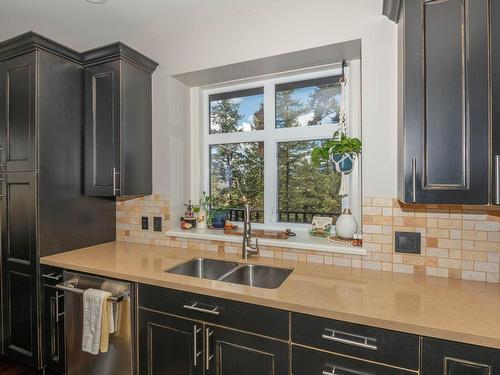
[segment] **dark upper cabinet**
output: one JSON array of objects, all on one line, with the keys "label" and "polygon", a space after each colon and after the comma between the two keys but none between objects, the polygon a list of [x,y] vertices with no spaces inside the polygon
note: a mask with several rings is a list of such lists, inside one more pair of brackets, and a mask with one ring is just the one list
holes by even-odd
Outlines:
[{"label": "dark upper cabinet", "polygon": [[496,205],[500,205],[500,67],[500,24],[498,20],[500,17],[500,2],[496,1],[491,1],[490,6],[491,12],[490,16],[491,36],[491,41],[492,51],[491,55],[492,77],[492,92],[493,96],[492,101],[492,160],[493,164],[492,199],[492,203]]},{"label": "dark upper cabinet", "polygon": [[36,52],[31,52],[0,63],[0,89],[2,93],[0,97],[0,172],[32,171],[36,169],[35,114],[35,102],[36,82],[35,78],[36,68]]},{"label": "dark upper cabinet", "polygon": [[493,349],[453,342],[429,338],[424,338],[422,349],[422,375],[433,375],[437,374],[450,375],[500,375],[500,351]]},{"label": "dark upper cabinet", "polygon": [[490,200],[489,183],[491,179],[489,150],[490,106],[490,59],[489,0],[407,0],[402,3],[400,23],[400,80],[399,153],[399,200],[408,203],[488,204]]},{"label": "dark upper cabinet", "polygon": [[162,375],[166,374],[187,375],[192,375],[203,374],[203,323],[201,323],[164,314],[147,310],[139,309],[139,336],[138,340],[139,346],[139,375]]},{"label": "dark upper cabinet", "polygon": [[231,375],[235,374],[242,375],[285,375],[289,374],[289,351],[287,342],[280,341],[238,331],[210,326],[205,327],[205,341],[206,345],[205,356],[205,366],[207,375]]},{"label": "dark upper cabinet", "polygon": [[152,114],[151,71],[147,71],[125,60],[117,59],[113,61],[86,67],[85,93],[85,194],[91,196],[147,195],[152,193]]}]

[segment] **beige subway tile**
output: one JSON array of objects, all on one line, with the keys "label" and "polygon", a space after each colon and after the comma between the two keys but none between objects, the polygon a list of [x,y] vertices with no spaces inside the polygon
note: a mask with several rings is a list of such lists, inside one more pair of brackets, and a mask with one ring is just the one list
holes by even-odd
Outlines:
[{"label": "beige subway tile", "polygon": [[445,219],[449,219],[450,217],[450,215],[449,210],[445,209],[439,209],[429,208],[427,211],[427,216],[428,218]]},{"label": "beige subway tile", "polygon": [[380,207],[364,207],[363,210],[363,215],[374,216],[382,216],[382,208]]},{"label": "beige subway tile", "polygon": [[378,270],[378,271],[382,270],[382,264],[381,262],[373,261],[367,261],[363,260],[362,263],[362,268],[367,269],[374,270]]},{"label": "beige subway tile", "polygon": [[438,219],[434,218],[431,218],[427,217],[427,228],[437,228],[438,226]]},{"label": "beige subway tile", "polygon": [[462,250],[462,259],[465,260],[482,261],[486,261],[487,259],[487,253],[485,252],[472,250]]},{"label": "beige subway tile", "polygon": [[428,256],[440,258],[449,258],[449,251],[448,249],[436,248],[427,247],[426,250],[426,256]]},{"label": "beige subway tile", "polygon": [[438,267],[443,268],[452,268],[461,269],[462,264],[461,260],[457,259],[453,259],[439,258],[438,261]]},{"label": "beige subway tile", "polygon": [[462,244],[460,240],[442,239],[440,239],[442,238],[438,239],[438,247],[440,248],[457,249],[461,249]]},{"label": "beige subway tile", "polygon": [[414,273],[414,267],[413,265],[401,264],[393,264],[393,272],[401,273],[412,274]]},{"label": "beige subway tile", "polygon": [[415,265],[425,265],[425,263],[426,261],[424,256],[416,255],[404,255],[403,258],[403,262],[404,264]]},{"label": "beige subway tile", "polygon": [[352,262],[351,263],[353,268],[362,268],[362,261],[358,259],[352,259]]},{"label": "beige subway tile", "polygon": [[431,267],[437,267],[438,262],[438,258],[436,257],[432,257],[426,256],[426,261],[425,265]]},{"label": "beige subway tile", "polygon": [[399,254],[393,254],[393,262],[395,263],[399,263],[397,264],[403,263],[403,256]]},{"label": "beige subway tile", "polygon": [[352,263],[351,259],[344,258],[340,257],[334,256],[333,260],[333,264],[337,266],[340,266],[351,267]]},{"label": "beige subway tile", "polygon": [[382,263],[382,271],[388,272],[392,271],[393,264],[391,263],[384,263],[386,262]]},{"label": "beige subway tile", "polygon": [[392,219],[393,213],[393,208],[383,207],[382,210],[382,215],[385,217],[391,217]]},{"label": "beige subway tile", "polygon": [[468,270],[470,271],[474,269],[474,262],[469,260],[463,260],[462,263],[462,270]]},{"label": "beige subway tile", "polygon": [[367,234],[381,234],[382,232],[382,226],[378,225],[363,225],[363,232]]},{"label": "beige subway tile", "polygon": [[487,254],[487,261],[491,263],[499,263],[500,265],[500,253],[496,252],[491,252]]},{"label": "beige subway tile", "polygon": [[427,224],[426,219],[427,218],[411,217],[405,217],[403,220],[403,226],[412,227],[426,227]]},{"label": "beige subway tile", "polygon": [[309,255],[308,253],[307,258],[307,262],[312,263],[318,263],[323,264],[324,262],[324,257],[320,255]]},{"label": "beige subway tile", "polygon": [[498,263],[480,262],[475,262],[474,265],[474,270],[477,271],[487,272],[494,273],[499,273],[499,265]]},{"label": "beige subway tile", "polygon": [[489,251],[500,251],[500,247],[499,243],[495,242],[477,241],[475,241],[474,244],[474,249],[476,250]]},{"label": "beige subway tile", "polygon": [[462,271],[462,279],[466,280],[481,281],[486,281],[486,274],[485,272],[467,271]]},{"label": "beige subway tile", "polygon": [[500,281],[500,277],[499,273],[487,273],[487,279],[486,281],[490,283],[499,283]]},{"label": "beige subway tile", "polygon": [[500,222],[492,221],[476,221],[475,224],[475,229],[477,230],[481,230],[491,232],[499,232],[500,230]]},{"label": "beige subway tile", "polygon": [[460,220],[442,219],[438,219],[438,226],[439,228],[452,229],[461,229],[462,225],[462,221]]},{"label": "beige subway tile", "polygon": [[368,206],[372,206],[372,198],[367,197],[363,197],[362,201],[362,205],[363,207]]},{"label": "beige subway tile", "polygon": [[463,230],[462,235],[463,239],[468,240],[479,240],[486,241],[488,237],[488,232],[483,231],[469,230]]},{"label": "beige subway tile", "polygon": [[448,269],[435,267],[426,267],[426,275],[429,276],[443,277],[447,278],[448,276]]},{"label": "beige subway tile", "polygon": [[461,259],[462,257],[462,250],[454,250],[450,249],[450,258],[453,259]]},{"label": "beige subway tile", "polygon": [[464,220],[481,221],[485,220],[487,219],[487,215],[485,211],[464,211],[463,216]]},{"label": "beige subway tile", "polygon": [[455,239],[460,240],[462,237],[462,232],[461,230],[451,229],[450,232],[450,239]]},{"label": "beige subway tile", "polygon": [[392,198],[373,198],[372,201],[372,205],[375,207],[392,207],[393,205],[393,203]]},{"label": "beige subway tile", "polygon": [[462,229],[467,230],[474,230],[475,228],[475,221],[469,220],[463,220],[462,223]]},{"label": "beige subway tile", "polygon": [[[500,231],[496,232],[488,232],[488,236],[487,240],[491,242],[499,242],[500,244]],[[500,250],[500,246],[499,244],[499,248]]]},{"label": "beige subway tile", "polygon": [[447,229],[427,228],[427,236],[431,237],[442,238],[440,239],[445,239],[449,238],[449,230]]}]

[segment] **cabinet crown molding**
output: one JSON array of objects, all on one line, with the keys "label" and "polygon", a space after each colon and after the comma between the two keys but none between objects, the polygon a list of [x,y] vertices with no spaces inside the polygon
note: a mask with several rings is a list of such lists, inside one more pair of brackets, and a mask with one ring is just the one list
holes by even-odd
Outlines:
[{"label": "cabinet crown molding", "polygon": [[65,46],[33,31],[30,31],[15,37],[11,38],[0,43],[0,61],[4,60],[30,52],[34,50],[44,50],[59,56],[82,66],[89,66],[112,60],[123,59],[128,61],[136,65],[140,68],[151,74],[154,72],[158,65],[158,63],[148,57],[120,42],[113,43],[105,46],[96,48],[82,53]]}]

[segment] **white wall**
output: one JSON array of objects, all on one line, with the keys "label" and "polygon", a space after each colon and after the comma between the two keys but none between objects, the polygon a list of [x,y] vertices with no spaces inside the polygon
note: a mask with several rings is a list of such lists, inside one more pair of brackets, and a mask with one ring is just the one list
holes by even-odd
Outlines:
[{"label": "white wall", "polygon": [[168,40],[171,55],[169,70],[175,74],[259,58],[358,38],[362,39],[362,105],[364,153],[363,158],[363,192],[365,196],[384,197],[396,197],[396,137],[397,49],[397,30],[394,24],[381,15],[382,1],[366,0],[289,0],[269,2],[268,6],[263,7],[242,18],[228,19],[218,23],[202,24],[196,29],[184,30]]},{"label": "white wall", "polygon": [[205,0],[146,0],[110,0],[103,6],[91,5],[82,0],[7,0],[0,3],[0,40],[33,30],[78,50],[84,50],[119,40],[150,56],[161,64],[153,77],[154,102],[153,113],[153,179],[154,193],[169,193],[174,208],[173,219],[181,212],[181,201],[189,198],[186,172],[189,146],[189,89],[170,77],[171,75],[356,39],[362,39],[362,104],[364,152],[363,161],[363,187],[365,196],[392,197],[396,194],[396,55],[397,35],[396,26],[381,15],[382,0],[214,0],[210,3]]}]

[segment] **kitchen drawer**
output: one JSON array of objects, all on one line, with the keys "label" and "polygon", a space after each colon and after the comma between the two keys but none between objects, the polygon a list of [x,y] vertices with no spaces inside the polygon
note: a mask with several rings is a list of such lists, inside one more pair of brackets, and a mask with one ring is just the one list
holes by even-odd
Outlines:
[{"label": "kitchen drawer", "polygon": [[288,319],[289,315],[287,311],[280,310],[224,299],[186,292],[141,284],[139,288],[139,306],[158,311],[229,327],[281,339],[288,340],[289,334]]},{"label": "kitchen drawer", "polygon": [[377,362],[383,363],[414,370],[418,370],[419,356],[419,336],[355,324],[300,314],[292,313],[292,341],[296,343]]},{"label": "kitchen drawer", "polygon": [[294,375],[368,375],[410,375],[414,373],[400,369],[385,366],[339,355],[293,345],[292,352],[292,371]]},{"label": "kitchen drawer", "polygon": [[443,340],[424,337],[423,341],[422,360],[422,375],[432,375],[436,374],[455,375],[500,375],[500,350]]},{"label": "kitchen drawer", "polygon": [[48,286],[53,286],[63,281],[63,269],[56,267],[44,265],[41,265],[41,278],[43,285]]}]

